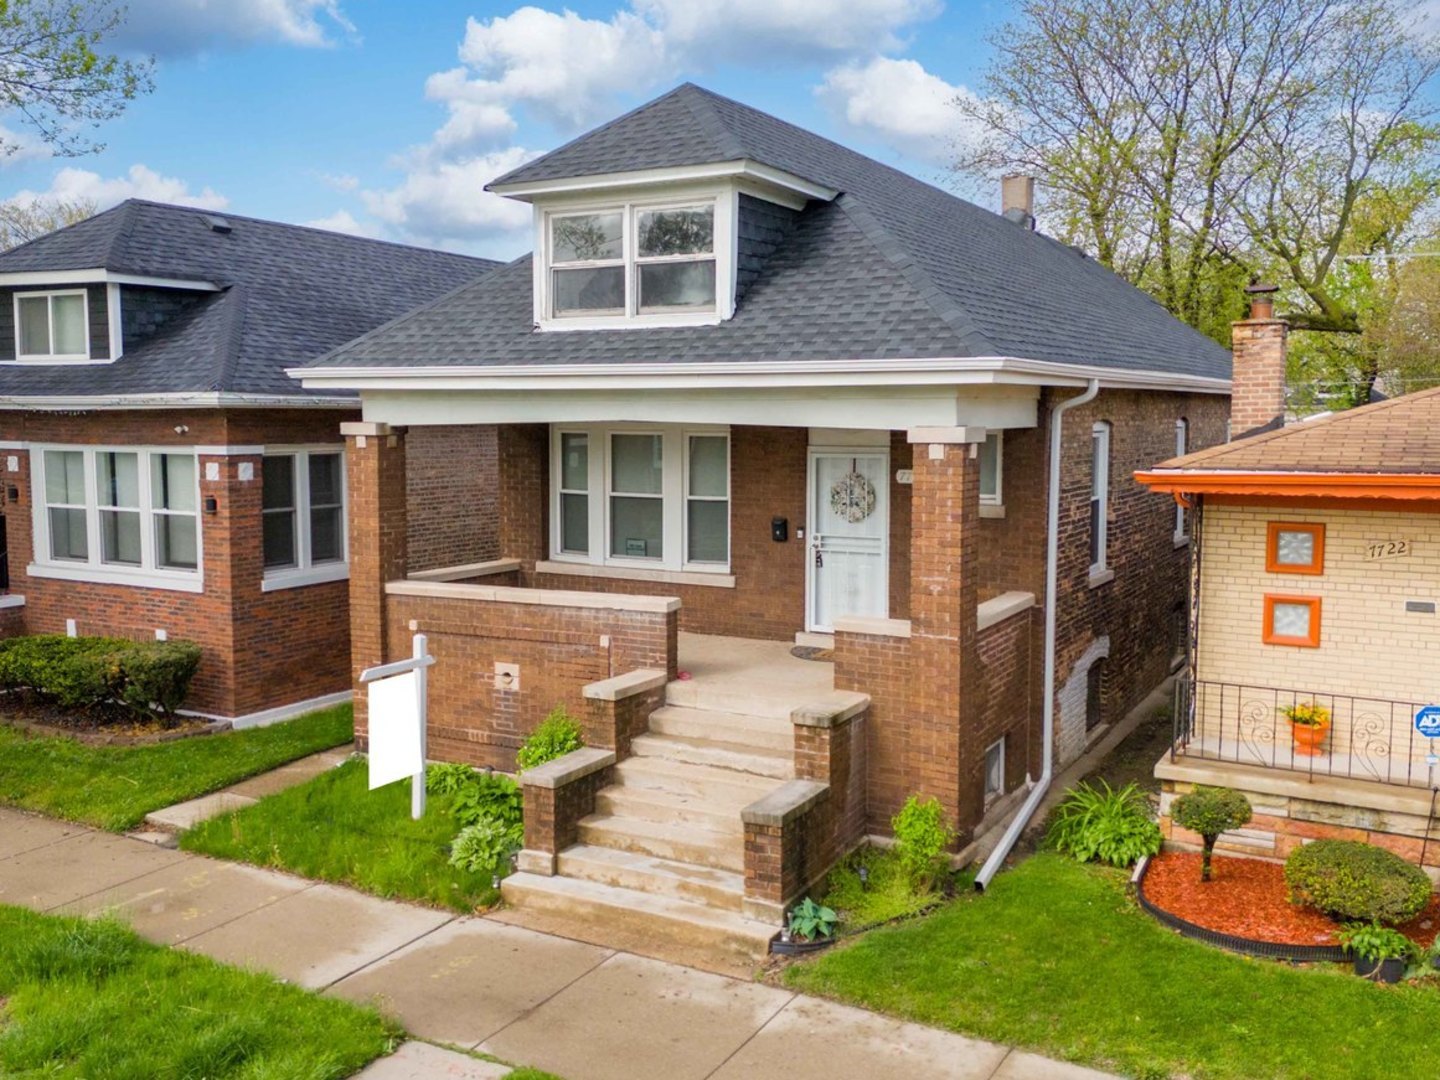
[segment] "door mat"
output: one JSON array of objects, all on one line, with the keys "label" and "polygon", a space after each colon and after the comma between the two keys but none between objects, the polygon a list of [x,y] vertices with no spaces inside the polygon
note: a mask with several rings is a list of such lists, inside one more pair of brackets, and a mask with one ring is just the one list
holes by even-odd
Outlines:
[{"label": "door mat", "polygon": [[833,649],[809,646],[795,645],[791,650],[791,654],[800,659],[827,662],[834,662]]}]

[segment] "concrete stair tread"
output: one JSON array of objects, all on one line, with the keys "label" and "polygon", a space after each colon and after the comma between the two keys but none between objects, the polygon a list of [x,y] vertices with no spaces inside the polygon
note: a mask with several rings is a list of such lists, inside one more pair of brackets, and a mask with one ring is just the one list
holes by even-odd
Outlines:
[{"label": "concrete stair tread", "polygon": [[788,718],[762,717],[686,706],[666,705],[654,711],[649,718],[650,731],[655,734],[706,739],[744,746],[788,753],[793,752],[794,734],[793,724]]},{"label": "concrete stair tread", "polygon": [[764,693],[733,684],[715,685],[693,680],[675,680],[666,685],[666,705],[688,707],[749,717],[788,720],[793,709],[804,700],[791,701],[780,695]]},{"label": "concrete stair tread", "polygon": [[645,757],[666,757],[683,763],[700,765],[783,780],[794,776],[793,756],[790,752],[716,740],[674,735],[648,734],[632,739],[631,750],[634,755]]},{"label": "concrete stair tread", "polygon": [[705,904],[571,877],[549,877],[523,872],[507,876],[502,883],[503,896],[511,905],[563,912],[595,926],[611,919],[644,926],[647,932],[673,934],[753,960],[763,959],[776,928],[745,917],[735,911],[716,908]]},{"label": "concrete stair tread", "polygon": [[613,784],[598,792],[596,812],[666,822],[692,822],[719,832],[736,833],[743,831],[742,810],[758,797],[752,792],[741,792],[728,796],[713,792],[699,793],[677,792],[661,788]]},{"label": "concrete stair tread", "polygon": [[667,896],[713,907],[739,911],[743,905],[744,877],[742,873],[633,852],[579,843],[559,855],[557,870],[559,875],[655,895]]},{"label": "concrete stair tread", "polygon": [[692,823],[650,821],[638,818],[596,813],[581,819],[579,823],[580,842],[588,845],[623,850],[670,860],[737,871],[744,870],[743,833],[726,833],[704,828]]},{"label": "concrete stair tread", "polygon": [[[708,787],[724,785],[729,788],[753,790],[755,800],[772,791],[781,783],[774,778],[728,769],[677,761],[661,757],[649,757],[631,756],[615,766],[615,774],[623,786],[640,786],[682,794],[687,793],[688,785],[682,782],[694,782]],[[673,781],[677,786],[665,787],[665,781]]]}]

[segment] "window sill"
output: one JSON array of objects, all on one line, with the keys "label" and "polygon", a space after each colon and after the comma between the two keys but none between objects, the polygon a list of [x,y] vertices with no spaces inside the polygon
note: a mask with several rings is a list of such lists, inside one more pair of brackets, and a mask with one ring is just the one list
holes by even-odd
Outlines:
[{"label": "window sill", "polygon": [[347,580],[349,576],[349,563],[336,564],[295,570],[286,570],[267,573],[262,580],[262,592],[270,592],[338,581]]},{"label": "window sill", "polygon": [[719,325],[724,319],[715,311],[700,313],[651,314],[631,316],[582,316],[541,319],[536,325],[539,332],[552,332],[637,329],[648,328],[709,326]]},{"label": "window sill", "polygon": [[1002,504],[993,504],[981,503],[979,506],[979,517],[982,519],[1003,519],[1006,517],[1005,506]]},{"label": "window sill", "polygon": [[1176,549],[1188,546],[1190,542],[1188,534],[1184,533],[1175,533],[1173,536],[1173,544]]},{"label": "window sill", "polygon": [[189,575],[170,575],[153,571],[127,571],[86,565],[66,566],[32,563],[27,566],[26,572],[29,577],[91,583],[117,585],[192,593],[204,593],[203,576],[199,574]]},{"label": "window sill", "polygon": [[1115,577],[1115,570],[1108,568],[1101,569],[1091,569],[1088,576],[1087,584],[1090,589],[1094,589],[1107,584],[1113,581]]},{"label": "window sill", "polygon": [[668,584],[693,585],[720,588],[735,588],[735,578],[731,574],[690,571],[657,570],[612,566],[557,560],[536,562],[534,573],[644,581]]},{"label": "window sill", "polygon": [[0,361],[0,365],[13,366],[66,366],[103,365],[112,363],[112,359],[104,358],[93,358],[87,355],[75,355],[71,356],[28,356]]},{"label": "window sill", "polygon": [[18,608],[25,606],[25,596],[18,594],[7,594],[5,595],[0,595],[0,610]]}]

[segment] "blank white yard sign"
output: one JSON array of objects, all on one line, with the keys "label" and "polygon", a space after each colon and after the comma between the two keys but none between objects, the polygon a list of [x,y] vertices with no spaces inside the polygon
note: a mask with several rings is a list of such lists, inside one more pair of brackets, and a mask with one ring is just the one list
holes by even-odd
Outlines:
[{"label": "blank white yard sign", "polygon": [[415,670],[370,682],[368,686],[369,746],[369,786],[371,790],[398,780],[412,777],[424,770],[424,754],[417,682],[421,674]]}]

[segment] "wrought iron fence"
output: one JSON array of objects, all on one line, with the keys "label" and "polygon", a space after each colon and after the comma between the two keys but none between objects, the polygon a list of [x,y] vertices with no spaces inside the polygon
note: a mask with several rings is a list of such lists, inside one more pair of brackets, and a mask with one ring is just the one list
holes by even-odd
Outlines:
[{"label": "wrought iron fence", "polygon": [[[1300,772],[1313,777],[1331,776],[1426,788],[1440,773],[1432,753],[1440,754],[1440,740],[1431,741],[1417,732],[1413,719],[1424,704],[1334,693],[1186,679],[1176,681],[1171,757],[1232,762]],[[1291,712],[1301,706],[1317,706],[1325,723],[1323,730],[1292,725]]]}]

